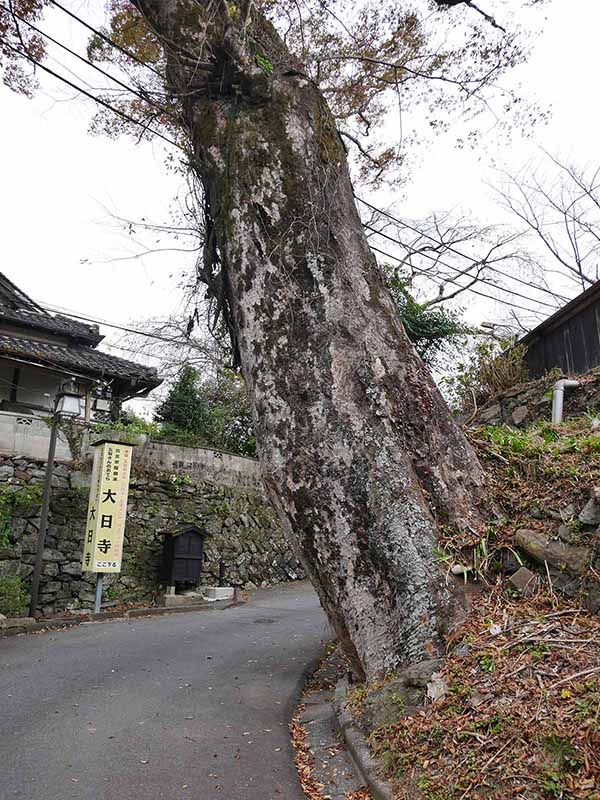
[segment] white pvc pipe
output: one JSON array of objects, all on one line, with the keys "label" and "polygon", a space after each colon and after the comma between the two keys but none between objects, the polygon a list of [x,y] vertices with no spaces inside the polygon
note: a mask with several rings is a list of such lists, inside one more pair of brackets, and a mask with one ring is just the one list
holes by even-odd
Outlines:
[{"label": "white pvc pipe", "polygon": [[563,407],[564,393],[565,389],[578,387],[581,383],[579,381],[566,379],[558,380],[554,385],[553,390],[552,419],[552,424],[558,424],[562,421],[563,415]]}]

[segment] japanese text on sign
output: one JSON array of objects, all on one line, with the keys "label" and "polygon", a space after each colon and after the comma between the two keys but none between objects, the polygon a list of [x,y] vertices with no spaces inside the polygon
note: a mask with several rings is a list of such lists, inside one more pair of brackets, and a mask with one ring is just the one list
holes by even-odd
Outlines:
[{"label": "japanese text on sign", "polygon": [[82,571],[105,572],[120,572],[121,565],[132,450],[131,446],[109,442],[98,446],[95,451],[82,562]]}]

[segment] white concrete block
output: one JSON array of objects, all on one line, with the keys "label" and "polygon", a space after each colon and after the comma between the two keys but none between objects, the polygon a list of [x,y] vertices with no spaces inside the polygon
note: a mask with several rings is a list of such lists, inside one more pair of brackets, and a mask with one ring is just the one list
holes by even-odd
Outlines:
[{"label": "white concrete block", "polygon": [[234,587],[201,587],[205,598],[209,600],[226,600],[233,599],[234,595]]}]

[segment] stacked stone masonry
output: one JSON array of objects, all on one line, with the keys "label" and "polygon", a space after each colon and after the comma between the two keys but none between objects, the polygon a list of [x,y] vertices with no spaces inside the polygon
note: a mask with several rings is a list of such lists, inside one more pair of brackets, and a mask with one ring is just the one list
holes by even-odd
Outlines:
[{"label": "stacked stone masonry", "polygon": [[462,416],[461,421],[471,427],[482,425],[498,425],[503,424],[518,428],[526,428],[535,422],[541,420],[550,422],[552,413],[552,392],[554,383],[561,378],[574,377],[580,382],[580,386],[565,393],[564,400],[564,418],[580,416],[590,409],[600,409],[600,370],[594,371],[582,376],[553,375],[518,385],[501,393],[488,398],[486,402],[475,409],[467,409]]},{"label": "stacked stone masonry", "polygon": [[[303,572],[262,493],[247,480],[245,486],[224,486],[180,472],[162,472],[138,464],[131,477],[122,573],[105,577],[104,599],[108,601],[156,601],[163,591],[158,578],[164,536],[159,532],[191,521],[207,531],[202,584],[215,584],[219,574],[219,562],[223,558],[227,569],[227,580],[230,584],[249,588],[302,578]],[[39,609],[46,614],[89,607],[93,604],[95,576],[81,571],[82,548],[90,478],[89,463],[85,469],[79,464],[57,464],[54,473]],[[9,587],[20,579],[26,591],[33,568],[38,535],[42,488],[45,472],[45,463],[16,456],[4,456],[0,461],[0,603],[3,597],[2,584]],[[14,609],[0,607],[0,613],[14,614]]]}]

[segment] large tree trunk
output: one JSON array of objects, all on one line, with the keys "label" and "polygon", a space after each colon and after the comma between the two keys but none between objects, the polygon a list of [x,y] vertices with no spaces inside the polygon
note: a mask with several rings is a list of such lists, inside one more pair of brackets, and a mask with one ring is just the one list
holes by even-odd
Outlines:
[{"label": "large tree trunk", "polygon": [[[437,524],[480,529],[483,476],[478,461],[451,416],[432,379],[407,338],[363,232],[353,197],[344,148],[323,96],[292,60],[271,26],[256,15],[243,32],[243,13],[226,3],[189,0],[142,0],[139,4],[166,47],[170,87],[184,98],[184,120],[193,144],[192,166],[202,178],[240,349],[243,372],[249,388],[263,478],[270,499],[317,590],[323,606],[359,673],[370,677],[441,653],[448,625],[456,618],[455,597],[436,561]],[[211,74],[198,72],[198,62],[211,62]]]}]

